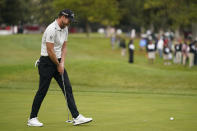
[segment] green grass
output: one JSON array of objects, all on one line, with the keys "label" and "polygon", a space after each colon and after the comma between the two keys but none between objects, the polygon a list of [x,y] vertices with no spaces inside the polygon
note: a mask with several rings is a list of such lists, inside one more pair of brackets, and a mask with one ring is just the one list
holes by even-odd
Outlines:
[{"label": "green grass", "polygon": [[[68,49],[65,65],[70,77],[73,88],[76,101],[80,112],[87,116],[92,116],[94,121],[86,125],[75,127],[69,124],[63,123],[67,118],[67,113],[64,98],[58,86],[53,79],[48,93],[42,105],[39,115],[40,120],[46,125],[41,128],[28,128],[26,124],[30,111],[33,98],[38,87],[38,72],[34,65],[35,60],[39,58],[40,54],[41,39],[42,35],[22,35],[0,36],[0,108],[0,129],[4,131],[15,130],[19,131],[26,130],[78,130],[122,130],[145,131],[197,131],[197,104],[197,67],[190,68],[177,65],[164,66],[162,60],[158,58],[154,64],[148,64],[145,53],[139,52],[137,47],[135,54],[135,63],[129,65],[127,56],[125,57],[120,56],[120,49],[111,50],[109,39],[103,37],[92,33],[90,38],[86,38],[84,34],[73,34],[69,36]],[[172,115],[176,119],[173,121],[168,120]],[[138,46],[138,39],[134,43]]]}]

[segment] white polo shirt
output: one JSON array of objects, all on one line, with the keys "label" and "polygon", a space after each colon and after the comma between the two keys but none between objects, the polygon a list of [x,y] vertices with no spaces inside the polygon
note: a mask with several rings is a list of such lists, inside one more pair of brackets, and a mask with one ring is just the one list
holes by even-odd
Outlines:
[{"label": "white polo shirt", "polygon": [[48,26],[45,31],[42,37],[41,52],[41,56],[48,56],[46,44],[46,42],[49,42],[54,44],[54,50],[57,58],[61,58],[61,52],[62,46],[65,41],[67,41],[68,33],[68,27],[66,27],[63,29],[60,28],[56,20]]}]

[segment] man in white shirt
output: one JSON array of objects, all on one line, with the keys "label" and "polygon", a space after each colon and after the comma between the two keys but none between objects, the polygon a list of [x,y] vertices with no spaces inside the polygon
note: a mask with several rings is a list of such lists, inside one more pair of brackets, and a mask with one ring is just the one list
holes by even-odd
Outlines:
[{"label": "man in white shirt", "polygon": [[[43,126],[43,123],[39,122],[37,115],[40,108],[42,102],[48,90],[52,78],[55,78],[65,96],[65,92],[66,90],[66,95],[68,107],[72,115],[73,119],[73,124],[76,125],[87,123],[93,120],[91,119],[93,118],[87,118],[83,116],[79,113],[77,109],[72,91],[72,88],[69,79],[68,75],[64,67],[65,56],[66,54],[66,49],[68,33],[68,27],[70,23],[74,21],[74,14],[71,10],[67,9],[60,11],[58,18],[46,28],[42,38],[41,52],[41,56],[39,60],[38,68],[40,77],[39,84],[39,88],[35,96],[33,103],[30,117],[27,124],[29,126]],[[64,86],[65,84],[65,88],[64,90]]]},{"label": "man in white shirt", "polygon": [[160,37],[158,41],[157,47],[160,58],[162,58],[163,54],[163,48],[164,42],[162,37]]}]

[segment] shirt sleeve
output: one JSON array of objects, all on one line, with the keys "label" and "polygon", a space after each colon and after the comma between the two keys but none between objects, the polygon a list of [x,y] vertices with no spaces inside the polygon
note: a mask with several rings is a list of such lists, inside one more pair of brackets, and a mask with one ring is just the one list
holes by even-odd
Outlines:
[{"label": "shirt sleeve", "polygon": [[55,41],[55,31],[56,30],[48,29],[46,33],[47,33],[46,36],[46,42],[54,43]]}]

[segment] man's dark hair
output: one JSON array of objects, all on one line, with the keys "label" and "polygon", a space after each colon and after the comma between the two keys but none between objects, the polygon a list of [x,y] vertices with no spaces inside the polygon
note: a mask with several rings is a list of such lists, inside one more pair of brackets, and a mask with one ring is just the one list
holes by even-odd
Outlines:
[{"label": "man's dark hair", "polygon": [[64,16],[63,14],[59,13],[58,16],[59,19],[61,17]]}]

